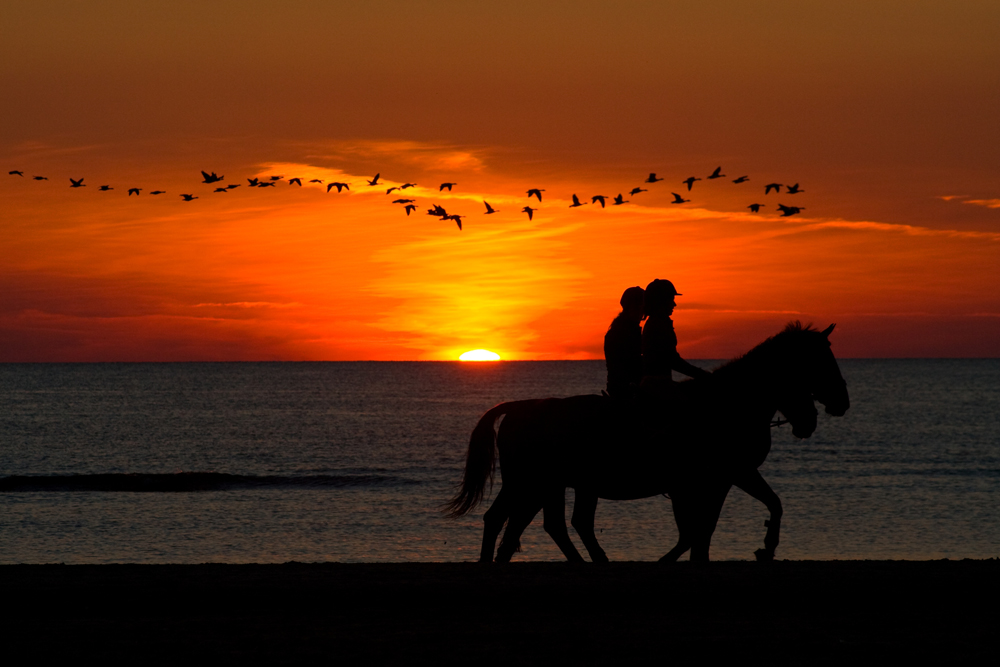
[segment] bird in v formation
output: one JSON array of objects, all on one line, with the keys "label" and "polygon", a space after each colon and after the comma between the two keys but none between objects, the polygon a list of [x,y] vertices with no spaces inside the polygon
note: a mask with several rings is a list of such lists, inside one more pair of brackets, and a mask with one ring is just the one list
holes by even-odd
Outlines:
[{"label": "bird in v formation", "polygon": [[[786,188],[786,194],[792,195],[805,192],[798,183],[787,185],[775,182],[765,184],[765,195],[773,191],[780,194],[782,186]],[[462,229],[462,219],[467,216],[448,214],[443,207],[435,204],[428,214],[455,221],[459,229]],[[276,182],[285,178],[281,175],[269,175],[265,182],[256,177],[247,179],[249,187],[274,187]],[[202,183],[211,184],[224,180],[225,176],[213,172],[201,171]],[[805,208],[777,204],[782,218],[797,214]],[[397,199],[392,202],[403,204],[407,215],[416,210],[415,199]],[[347,182],[331,182],[326,187],[327,194],[336,186],[338,193],[351,188]],[[390,194],[394,191],[416,187],[416,183],[407,182],[399,186],[390,186],[385,193]],[[541,202],[544,188],[532,188],[527,191],[527,198],[535,197]],[[714,180],[726,177],[719,165],[705,179]],[[652,184],[665,180],[651,171],[643,184]],[[590,203],[598,203],[605,209],[607,195],[593,195]],[[457,182],[444,182],[439,185],[439,192],[452,191]],[[674,192],[671,204],[683,204],[691,201]],[[691,192],[695,182],[703,179],[692,176],[682,181]],[[237,184],[230,184],[224,187],[217,187],[212,191],[218,193],[227,192],[240,186]],[[70,178],[72,188],[86,187],[84,178],[76,179]],[[570,209],[586,205],[573,193]],[[372,179],[367,180],[368,186],[376,186],[380,184],[381,173],[377,173]],[[533,213],[540,209],[525,206],[520,211],[528,214],[529,220],[533,220]],[[613,206],[628,203],[620,192],[613,200]],[[500,212],[484,200],[486,210],[484,214],[489,215]],[[746,207],[753,213],[758,213],[763,204],[754,203]],[[749,181],[749,176],[744,175],[732,180],[735,185]],[[288,178],[288,184],[302,186],[301,177]],[[632,196],[649,190],[636,186],[628,193]],[[128,196],[139,195],[143,188],[128,188]],[[180,194],[184,201],[189,202],[199,198],[191,194]],[[8,175],[24,177],[23,170],[9,170]],[[114,187],[110,185],[102,185],[97,189],[102,192],[113,191]],[[323,184],[323,179],[311,179],[308,183]],[[49,180],[44,176],[32,176],[35,181]],[[150,195],[166,194],[164,190],[153,190]]]}]

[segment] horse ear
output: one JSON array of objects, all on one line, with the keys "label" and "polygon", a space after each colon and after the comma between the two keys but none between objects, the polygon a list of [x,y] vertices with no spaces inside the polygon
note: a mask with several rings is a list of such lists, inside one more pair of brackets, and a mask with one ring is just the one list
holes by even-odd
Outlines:
[{"label": "horse ear", "polygon": [[821,333],[828,338],[831,333],[832,333],[836,325],[837,324],[833,323]]}]

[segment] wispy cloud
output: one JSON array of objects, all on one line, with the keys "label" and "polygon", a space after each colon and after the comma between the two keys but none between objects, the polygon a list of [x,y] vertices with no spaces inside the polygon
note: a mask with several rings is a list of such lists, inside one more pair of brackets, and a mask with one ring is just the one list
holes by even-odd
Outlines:
[{"label": "wispy cloud", "polygon": [[964,201],[963,203],[987,207],[988,208],[1000,208],[1000,198],[995,198],[991,199],[972,199]]},{"label": "wispy cloud", "polygon": [[308,155],[309,158],[369,159],[373,158],[382,159],[395,163],[419,166],[421,170],[436,170],[460,172],[479,171],[484,168],[486,150],[451,145],[403,140],[366,140],[364,141],[341,141],[325,145],[321,151]]},{"label": "wispy cloud", "polygon": [[294,308],[304,306],[300,303],[249,302],[231,302],[229,303],[202,303],[196,304],[192,307],[199,308],[218,307],[241,308]]},{"label": "wispy cloud", "polygon": [[969,195],[948,195],[944,196],[940,196],[937,198],[947,201],[958,201],[964,204],[968,204],[990,208],[1000,208],[1000,198],[971,199]]}]

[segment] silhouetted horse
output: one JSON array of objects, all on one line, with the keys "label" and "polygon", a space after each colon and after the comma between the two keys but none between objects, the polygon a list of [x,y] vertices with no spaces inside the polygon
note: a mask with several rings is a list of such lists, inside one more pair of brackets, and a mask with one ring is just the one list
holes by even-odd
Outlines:
[{"label": "silhouetted horse", "polygon": [[[669,494],[679,532],[678,544],[660,560],[672,561],[691,548],[691,560],[708,560],[710,541],[728,491],[734,484],[764,503],[771,513],[764,548],[757,552],[758,560],[772,560],[779,539],[781,502],[757,471],[770,450],[770,422],[778,410],[790,421],[794,436],[807,439],[817,427],[816,399],[825,405],[827,413],[841,417],[849,407],[849,396],[828,339],[834,325],[821,332],[795,322],[743,356],[725,364],[710,377],[679,383],[676,397],[671,400],[647,398],[630,405],[595,395],[507,402],[494,407],[483,416],[471,435],[462,487],[449,506],[452,517],[466,514],[481,502],[488,481],[492,484],[498,449],[504,484],[484,518],[485,527],[480,561],[491,561],[497,536],[507,526],[495,560],[506,563],[519,548],[519,536],[541,508],[545,510],[544,527],[570,561],[583,561],[569,537],[565,522],[565,488],[573,487],[577,495],[573,523],[594,562],[608,561],[593,532],[597,498],[625,500]],[[498,434],[493,430],[496,419],[505,415]]]}]

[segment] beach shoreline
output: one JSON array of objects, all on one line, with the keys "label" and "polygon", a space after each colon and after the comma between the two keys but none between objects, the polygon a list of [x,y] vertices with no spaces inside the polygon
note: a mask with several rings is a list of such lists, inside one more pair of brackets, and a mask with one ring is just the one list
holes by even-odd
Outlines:
[{"label": "beach shoreline", "polygon": [[384,663],[431,664],[499,663],[548,664],[572,661],[579,664],[713,656],[782,665],[941,659],[969,661],[991,655],[997,639],[997,614],[991,611],[1000,592],[1000,559],[951,561],[810,561],[679,563],[622,562],[603,566],[556,563],[513,563],[502,566],[471,563],[288,563],[280,565],[0,565],[0,588],[11,645],[67,657],[89,655],[115,660],[141,655],[144,662],[158,664],[192,659],[282,663],[332,659]]}]

